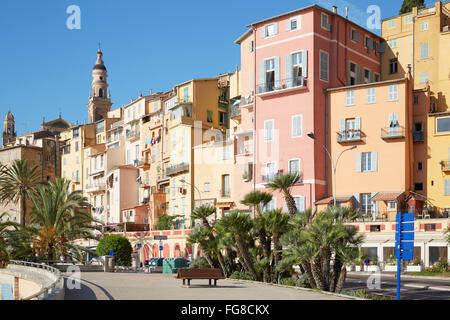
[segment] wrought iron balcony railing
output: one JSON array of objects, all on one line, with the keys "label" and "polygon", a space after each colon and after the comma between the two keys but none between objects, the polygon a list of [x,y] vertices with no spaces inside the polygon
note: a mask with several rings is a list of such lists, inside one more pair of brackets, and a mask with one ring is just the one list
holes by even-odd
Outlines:
[{"label": "wrought iron balcony railing", "polygon": [[423,131],[421,132],[414,132],[413,135],[413,141],[415,142],[424,141],[424,133]]},{"label": "wrought iron balcony railing", "polygon": [[240,106],[232,106],[231,109],[230,118],[234,118],[242,116],[241,115],[241,111]]},{"label": "wrought iron balcony railing", "polygon": [[351,142],[361,141],[361,130],[357,129],[349,129],[351,130],[340,131],[342,132],[337,132],[337,141],[338,143]]},{"label": "wrought iron balcony railing", "polygon": [[185,163],[181,163],[167,168],[166,172],[167,176],[172,176],[189,170],[189,164]]},{"label": "wrought iron balcony railing", "polygon": [[446,172],[450,171],[450,161],[444,160],[445,161],[441,161],[440,165],[441,163],[441,166],[442,172]]},{"label": "wrought iron balcony railing", "polygon": [[293,78],[285,79],[282,80],[271,82],[262,83],[258,85],[257,90],[257,94],[260,94],[274,91],[292,88],[298,87],[302,87],[306,86],[306,80],[302,77],[297,77]]},{"label": "wrought iron balcony railing", "polygon": [[381,131],[381,138],[385,139],[389,139],[404,138],[405,136],[405,128],[401,126],[396,126],[394,127],[390,127],[382,128]]},{"label": "wrought iron balcony railing", "polygon": [[272,181],[276,178],[280,176],[283,172],[281,170],[275,173],[273,173],[265,174],[261,176],[261,179],[263,183],[267,183]]}]

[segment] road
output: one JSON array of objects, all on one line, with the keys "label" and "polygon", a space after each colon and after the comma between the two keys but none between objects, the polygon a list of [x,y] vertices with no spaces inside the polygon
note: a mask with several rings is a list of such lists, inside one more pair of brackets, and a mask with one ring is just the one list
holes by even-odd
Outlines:
[{"label": "road", "polygon": [[[436,279],[426,279],[418,277],[402,276],[401,298],[407,300],[450,300],[450,279],[446,280]],[[396,298],[396,279],[393,274],[383,274],[381,277],[381,282],[380,289],[369,289],[369,293],[387,297]],[[367,289],[367,281],[369,277],[369,274],[361,274],[349,273],[344,286],[344,290],[348,290]]]},{"label": "road", "polygon": [[67,289],[67,277],[65,300],[347,300],[348,298],[301,290],[247,282],[241,282],[233,280],[218,280],[218,287],[208,287],[208,280],[192,280],[190,289],[182,285],[182,281],[175,279],[175,275],[140,273],[119,273],[85,272],[81,274],[81,289]]}]

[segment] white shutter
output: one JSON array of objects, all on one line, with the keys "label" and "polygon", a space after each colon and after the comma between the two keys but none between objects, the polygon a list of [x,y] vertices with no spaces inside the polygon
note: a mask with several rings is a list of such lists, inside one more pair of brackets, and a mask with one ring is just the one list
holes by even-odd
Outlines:
[{"label": "white shutter", "polygon": [[293,66],[292,68],[293,62],[292,64],[293,57],[291,54],[287,54],[289,55],[286,55],[286,84],[287,88],[289,88],[293,86]]},{"label": "white shutter", "polygon": [[361,162],[361,153],[357,153],[356,162],[356,172],[361,172],[361,167],[362,169]]},{"label": "white shutter", "polygon": [[274,58],[275,70],[275,87],[280,86],[280,57],[276,57]]},{"label": "white shutter", "polygon": [[303,50],[305,51],[302,51],[302,76],[306,78],[307,76],[308,78],[308,54],[307,50]]},{"label": "white shutter", "polygon": [[378,153],[376,152],[372,152],[371,155],[371,170],[369,171],[374,171],[375,173],[378,169],[377,168],[378,164],[377,166],[377,162],[378,156],[377,158]]},{"label": "white shutter", "polygon": [[445,179],[444,182],[444,195],[446,196],[450,196],[450,179]]}]

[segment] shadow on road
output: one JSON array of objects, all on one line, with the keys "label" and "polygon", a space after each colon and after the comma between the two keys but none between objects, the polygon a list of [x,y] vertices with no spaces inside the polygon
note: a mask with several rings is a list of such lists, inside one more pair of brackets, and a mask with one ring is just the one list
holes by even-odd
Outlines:
[{"label": "shadow on road", "polygon": [[81,278],[80,289],[68,289],[67,286],[67,278],[65,278],[65,300],[98,300],[98,298],[93,290],[88,286],[83,283],[84,282],[85,282],[98,288],[106,295],[109,300],[115,300],[113,296],[106,290],[102,287],[92,282],[82,279]]}]

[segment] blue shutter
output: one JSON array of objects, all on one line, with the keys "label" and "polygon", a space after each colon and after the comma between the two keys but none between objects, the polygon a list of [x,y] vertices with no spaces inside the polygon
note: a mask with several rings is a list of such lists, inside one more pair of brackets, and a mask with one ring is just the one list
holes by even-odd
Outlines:
[{"label": "blue shutter", "polygon": [[378,156],[377,152],[372,152],[371,155],[371,168],[372,166],[371,171],[372,171],[376,172],[377,170],[377,154]]},{"label": "blue shutter", "polygon": [[289,55],[286,55],[286,74],[285,76],[286,80],[286,84],[287,88],[289,88],[293,86],[293,77],[292,70],[293,72],[292,63],[293,57],[291,54],[287,54]]},{"label": "blue shutter", "polygon": [[307,76],[308,78],[308,57],[307,50],[303,50],[305,51],[302,51],[302,76],[306,78]]},{"label": "blue shutter", "polygon": [[353,193],[354,201],[354,209],[359,209],[360,205],[359,204],[359,200],[360,198],[359,193],[355,193],[354,195]]},{"label": "blue shutter", "polygon": [[361,153],[357,153],[356,162],[356,172],[361,172]]},{"label": "blue shutter", "polygon": [[275,87],[280,86],[280,57],[276,57],[274,58],[275,70]]},{"label": "blue shutter", "polygon": [[259,92],[257,93],[261,93],[265,92],[265,61],[263,60],[260,61],[259,79]]}]

